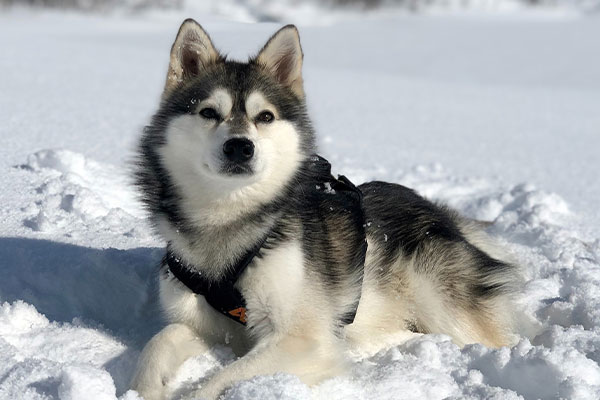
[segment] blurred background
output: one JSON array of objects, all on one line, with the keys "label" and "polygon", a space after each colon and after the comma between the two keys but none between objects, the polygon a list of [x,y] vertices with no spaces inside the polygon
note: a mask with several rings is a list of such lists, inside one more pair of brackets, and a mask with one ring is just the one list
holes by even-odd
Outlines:
[{"label": "blurred background", "polygon": [[251,21],[279,21],[288,20],[298,22],[304,18],[317,18],[327,19],[326,13],[344,14],[358,13],[361,15],[394,11],[402,11],[416,13],[462,11],[507,12],[526,9],[532,11],[549,11],[598,12],[600,8],[600,0],[201,0],[197,1],[189,0],[0,0],[0,5],[9,6],[20,5],[36,7],[46,7],[60,9],[73,9],[91,12],[141,12],[149,10],[181,10],[189,12],[208,12],[236,20]]}]

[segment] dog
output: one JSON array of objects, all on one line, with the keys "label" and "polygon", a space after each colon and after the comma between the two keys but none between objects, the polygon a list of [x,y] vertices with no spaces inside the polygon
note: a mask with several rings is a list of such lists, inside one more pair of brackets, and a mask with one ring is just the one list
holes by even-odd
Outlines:
[{"label": "dog", "polygon": [[481,225],[398,184],[372,181],[356,187],[344,177],[333,178],[328,162],[317,155],[314,131],[307,113],[302,73],[303,54],[297,29],[292,25],[284,26],[271,37],[257,55],[246,62],[231,61],[217,51],[205,30],[190,18],[182,23],[171,50],[168,72],[160,107],[141,136],[135,177],[154,228],[169,245],[159,271],[159,299],[169,324],[151,339],[142,352],[130,386],[147,400],[167,398],[167,384],[185,360],[209,351],[216,344],[228,344],[239,357],[214,375],[189,397],[215,399],[234,383],[258,375],[282,372],[294,374],[310,386],[346,370],[350,354],[367,354],[425,333],[447,334],[459,345],[476,342],[495,347],[511,344],[515,337],[511,298],[519,289],[519,268],[488,238]]}]

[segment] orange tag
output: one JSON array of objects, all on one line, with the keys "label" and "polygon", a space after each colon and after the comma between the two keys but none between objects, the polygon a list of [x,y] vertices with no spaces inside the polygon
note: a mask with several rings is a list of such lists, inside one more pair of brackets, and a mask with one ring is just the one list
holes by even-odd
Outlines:
[{"label": "orange tag", "polygon": [[239,319],[242,323],[246,323],[246,309],[243,307],[239,307],[239,308],[229,311],[228,313],[233,316]]}]

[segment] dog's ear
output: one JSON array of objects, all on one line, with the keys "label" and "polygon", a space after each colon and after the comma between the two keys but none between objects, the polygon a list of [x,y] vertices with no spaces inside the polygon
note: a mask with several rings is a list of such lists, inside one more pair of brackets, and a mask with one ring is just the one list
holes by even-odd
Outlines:
[{"label": "dog's ear", "polygon": [[294,25],[287,25],[275,33],[268,41],[259,53],[256,59],[257,63],[262,65],[282,84],[290,88],[300,98],[304,97],[302,70],[303,55],[298,30]]},{"label": "dog's ear", "polygon": [[184,81],[197,75],[204,69],[211,64],[215,63],[221,59],[220,55],[213,45],[209,36],[199,24],[194,19],[187,19],[182,23],[171,49],[169,69],[165,86],[165,93],[169,91]]}]

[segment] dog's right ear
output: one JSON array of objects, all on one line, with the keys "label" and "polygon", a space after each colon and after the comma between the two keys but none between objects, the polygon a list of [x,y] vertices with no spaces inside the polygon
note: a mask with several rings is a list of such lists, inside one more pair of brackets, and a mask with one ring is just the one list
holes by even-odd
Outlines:
[{"label": "dog's right ear", "polygon": [[205,68],[221,59],[220,55],[213,45],[209,36],[199,24],[194,19],[186,19],[182,24],[178,32],[176,39],[171,48],[169,68],[164,93],[168,92],[186,80],[196,76]]},{"label": "dog's right ear", "polygon": [[288,87],[300,98],[304,98],[302,71],[303,52],[300,44],[300,40],[297,28],[293,25],[287,25],[275,33],[267,42],[256,58],[256,61],[263,66],[282,84]]}]

